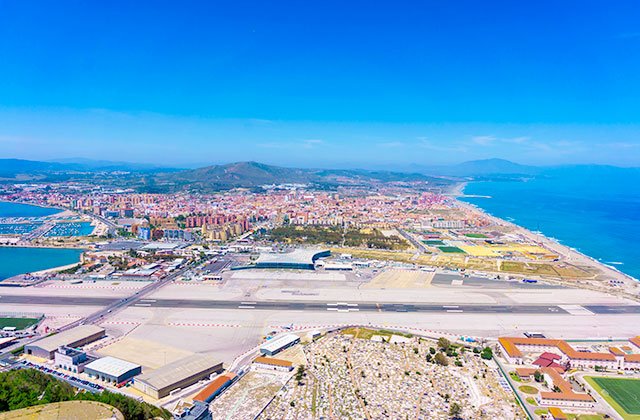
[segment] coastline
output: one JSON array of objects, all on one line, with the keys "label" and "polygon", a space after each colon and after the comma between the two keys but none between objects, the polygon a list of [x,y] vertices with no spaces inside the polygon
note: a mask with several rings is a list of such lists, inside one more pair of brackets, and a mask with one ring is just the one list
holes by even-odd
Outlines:
[{"label": "coastline", "polygon": [[21,243],[18,245],[14,245],[0,244],[0,248],[27,248],[50,249],[58,249],[79,250],[77,249],[87,250],[87,247],[79,245],[78,246],[74,246],[67,244],[60,246],[43,245],[33,244],[29,242],[25,243]]},{"label": "coastline", "polygon": [[572,247],[562,244],[558,239],[549,237],[540,232],[534,232],[524,227],[498,217],[489,213],[477,205],[459,200],[460,197],[465,197],[464,190],[468,183],[465,181],[460,189],[461,194],[454,196],[457,204],[461,207],[471,211],[475,211],[481,213],[493,222],[499,225],[507,226],[528,239],[541,244],[565,258],[567,262],[588,265],[596,265],[603,273],[623,282],[635,285],[640,285],[640,280],[619,270],[615,267],[606,264]]},{"label": "coastline", "polygon": [[[81,264],[81,258],[78,262],[59,266],[41,270],[29,273],[33,276],[42,276],[56,272],[62,271],[76,266],[80,264]],[[23,275],[26,273],[23,273],[19,275]]]}]

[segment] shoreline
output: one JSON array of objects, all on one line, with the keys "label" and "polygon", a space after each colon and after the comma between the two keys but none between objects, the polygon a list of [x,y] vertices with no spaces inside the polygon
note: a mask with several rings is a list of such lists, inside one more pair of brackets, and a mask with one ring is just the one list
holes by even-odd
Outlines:
[{"label": "shoreline", "polygon": [[84,250],[88,250],[89,248],[82,246],[71,246],[67,245],[63,246],[38,245],[28,243],[22,243],[18,245],[14,245],[0,244],[0,248],[14,248],[12,249],[21,248],[27,248],[50,249],[58,249],[77,250],[79,249]]},{"label": "shoreline", "polygon": [[[30,275],[35,276],[41,276],[61,271],[80,265],[82,260],[80,259],[78,262],[54,267],[33,272],[30,273]],[[19,274],[19,275],[23,275],[27,273],[21,273],[23,274]]]},{"label": "shoreline", "polygon": [[458,198],[465,197],[464,193],[464,189],[469,182],[464,182],[462,186],[459,190],[462,193],[453,197],[459,205],[464,208],[474,210],[484,215],[495,223],[513,228],[518,233],[535,242],[538,242],[562,256],[570,262],[572,256],[577,258],[577,262],[588,262],[584,265],[595,265],[602,270],[604,274],[609,274],[616,278],[622,277],[625,280],[633,282],[633,284],[640,284],[640,280],[630,275],[625,273],[614,267],[604,263],[584,253],[573,247],[561,243],[558,239],[547,236],[542,232],[535,232],[517,224],[499,217],[491,214],[477,205],[459,200]]}]

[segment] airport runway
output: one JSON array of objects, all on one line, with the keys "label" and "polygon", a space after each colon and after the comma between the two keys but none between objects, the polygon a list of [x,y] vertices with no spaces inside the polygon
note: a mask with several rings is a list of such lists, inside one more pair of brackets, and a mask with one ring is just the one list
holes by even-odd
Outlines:
[{"label": "airport runway", "polygon": [[[492,305],[482,304],[476,305],[462,304],[400,303],[350,302],[287,301],[262,301],[210,300],[180,299],[153,299],[141,298],[131,305],[139,307],[181,308],[224,309],[253,310],[290,311],[384,312],[465,313],[492,314],[508,313],[519,314],[570,314],[557,305]],[[109,306],[118,302],[125,303],[125,300],[99,297],[59,297],[37,296],[16,296],[6,295],[0,297],[0,304],[58,305],[63,306]],[[594,314],[640,314],[640,305],[586,305],[582,307]]]}]

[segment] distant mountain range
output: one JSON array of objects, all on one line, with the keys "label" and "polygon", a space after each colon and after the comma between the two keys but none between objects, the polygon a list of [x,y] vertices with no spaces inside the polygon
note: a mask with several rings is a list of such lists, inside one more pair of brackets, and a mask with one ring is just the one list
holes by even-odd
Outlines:
[{"label": "distant mountain range", "polygon": [[94,177],[99,173],[130,172],[136,173],[161,172],[171,172],[180,170],[180,169],[161,167],[155,165],[83,159],[65,159],[57,161],[35,161],[19,159],[0,159],[0,180],[9,181],[25,181],[34,180],[47,181],[59,181],[80,178]]},{"label": "distant mountain range", "polygon": [[431,188],[444,188],[463,180],[491,180],[520,179],[533,176],[578,176],[600,174],[604,176],[620,176],[640,172],[639,168],[623,168],[600,165],[568,165],[552,167],[527,166],[502,159],[492,159],[469,161],[454,165],[442,166],[412,165],[403,171],[352,169],[311,169],[280,167],[256,162],[239,162],[192,169],[171,168],[148,164],[92,160],[76,158],[48,162],[13,159],[0,159],[0,182],[41,182],[84,181],[122,186],[150,192],[169,192],[183,190],[207,192],[241,188],[255,188],[272,184],[313,184],[319,188],[334,188],[340,185],[364,186],[371,184],[398,182],[419,182]]},{"label": "distant mountain range", "polygon": [[504,159],[492,158],[494,159],[474,160],[452,165],[429,166],[423,165],[412,165],[409,169],[422,173],[441,176],[470,177],[496,175],[534,175],[539,173],[545,168],[541,167],[523,165]]},{"label": "distant mountain range", "polygon": [[0,159],[0,177],[5,178],[13,178],[19,175],[31,175],[59,170],[65,166],[58,163],[34,161],[15,159]]},{"label": "distant mountain range", "polygon": [[103,160],[95,160],[83,158],[68,158],[53,160],[51,162],[63,164],[69,167],[73,167],[88,171],[125,171],[136,172],[159,171],[178,171],[180,168],[169,167],[165,165],[161,165],[145,163],[138,163]]},{"label": "distant mountain range", "polygon": [[349,170],[309,169],[279,167],[256,162],[239,162],[221,165],[216,165],[190,170],[159,174],[154,178],[155,186],[164,189],[181,189],[186,188],[205,191],[235,188],[250,188],[273,184],[315,184],[323,186],[352,185],[371,183],[406,182],[425,182],[434,187],[450,185],[453,181],[443,178],[416,173],[408,173],[387,171]]}]

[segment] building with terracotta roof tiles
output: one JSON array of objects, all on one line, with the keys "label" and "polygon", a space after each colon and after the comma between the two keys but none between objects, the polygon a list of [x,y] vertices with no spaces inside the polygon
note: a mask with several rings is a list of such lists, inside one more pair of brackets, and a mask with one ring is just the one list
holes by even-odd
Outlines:
[{"label": "building with terracotta roof tiles", "polygon": [[629,342],[636,347],[636,349],[640,349],[640,336],[636,336],[636,337],[631,338],[630,337]]},{"label": "building with terracotta roof tiles", "polygon": [[539,369],[535,368],[521,367],[523,368],[517,368],[515,369],[516,373],[520,378],[525,379],[530,379],[535,373]]},{"label": "building with terracotta roof tiles", "polygon": [[594,368],[598,366],[613,370],[634,369],[640,368],[640,366],[636,360],[635,354],[631,355],[620,352],[615,353],[610,351],[606,353],[589,352],[576,350],[569,344],[563,340],[540,338],[514,337],[499,337],[499,343],[502,353],[507,361],[512,364],[524,364],[524,353],[541,353],[557,351],[562,355],[561,359],[556,362],[560,365],[568,364],[573,368]]},{"label": "building with terracotta roof tiles", "polygon": [[548,405],[556,406],[590,408],[594,407],[595,402],[591,396],[585,393],[575,392],[572,385],[558,373],[555,369],[549,368],[542,368],[541,370],[544,375],[546,382],[550,385],[559,390],[558,392],[540,392],[536,398],[540,405],[550,406]]},{"label": "building with terracotta roof tiles", "polygon": [[232,372],[228,372],[221,375],[216,378],[197,394],[193,398],[194,401],[198,401],[202,402],[209,403],[215,399],[219,395],[227,388],[232,384],[237,375]]},{"label": "building with terracotta roof tiles", "polygon": [[625,355],[624,356],[624,367],[625,369],[629,369],[640,370],[640,354],[627,354]]},{"label": "building with terracotta roof tiles", "polygon": [[610,347],[609,350],[609,352],[615,356],[623,356],[627,354],[620,349],[621,348],[615,347]]},{"label": "building with terracotta roof tiles", "polygon": [[293,363],[289,361],[281,359],[264,357],[257,357],[253,362],[254,366],[259,368],[271,370],[275,370],[287,372],[293,370]]},{"label": "building with terracotta roof tiles", "polygon": [[552,420],[567,420],[568,418],[567,416],[560,408],[556,407],[549,407],[548,411],[551,416]]}]

